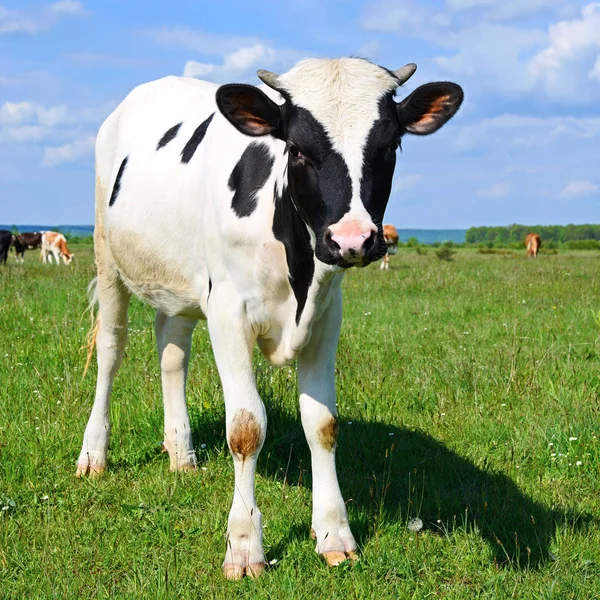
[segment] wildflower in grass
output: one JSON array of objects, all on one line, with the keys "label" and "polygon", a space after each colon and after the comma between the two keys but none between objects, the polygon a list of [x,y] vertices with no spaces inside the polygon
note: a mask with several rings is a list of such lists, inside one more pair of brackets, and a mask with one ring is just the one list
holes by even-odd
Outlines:
[{"label": "wildflower in grass", "polygon": [[41,500],[45,501],[49,499],[49,496],[47,495],[45,495],[41,497]]},{"label": "wildflower in grass", "polygon": [[576,465],[578,466],[582,466],[582,464],[583,464],[581,460],[577,461],[576,460]]},{"label": "wildflower in grass", "polygon": [[204,449],[208,446],[207,445],[206,443],[202,443],[200,447],[203,449]]},{"label": "wildflower in grass", "polygon": [[569,441],[577,441],[578,439],[577,437],[571,436],[570,438],[569,436]]}]

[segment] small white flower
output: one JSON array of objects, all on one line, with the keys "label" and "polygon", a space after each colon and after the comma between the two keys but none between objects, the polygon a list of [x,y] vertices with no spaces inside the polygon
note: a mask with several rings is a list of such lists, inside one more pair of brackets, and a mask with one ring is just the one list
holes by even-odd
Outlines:
[{"label": "small white flower", "polygon": [[569,436],[569,441],[577,441],[578,439],[577,437],[571,436],[570,438]]},{"label": "small white flower", "polygon": [[206,443],[202,443],[200,447],[203,449],[207,447],[207,444]]},{"label": "small white flower", "polygon": [[277,563],[278,561],[279,560],[275,558],[270,561],[269,562],[270,565],[273,565]]},{"label": "small white flower", "polygon": [[36,431],[40,429],[39,425],[38,427],[35,428]]},{"label": "small white flower", "polygon": [[47,495],[45,495],[41,497],[41,500],[45,501],[49,499],[49,496]]},{"label": "small white flower", "polygon": [[201,467],[202,472],[203,471],[207,471],[207,467]]},{"label": "small white flower", "polygon": [[57,405],[60,405],[61,403],[61,402],[59,399],[57,402]]},{"label": "small white flower", "polygon": [[2,509],[3,511],[7,511],[9,508],[9,506],[7,505],[3,506]]},{"label": "small white flower", "polygon": [[353,424],[353,421],[348,421],[347,425],[348,424],[349,425]]},{"label": "small white flower", "polygon": [[388,433],[388,436],[394,436],[394,434],[395,433],[392,432]]},{"label": "small white flower", "polygon": [[506,407],[506,403],[502,403],[501,405],[502,407]]},{"label": "small white flower", "polygon": [[577,461],[576,460],[576,465],[579,466],[581,466],[583,464],[581,460]]}]

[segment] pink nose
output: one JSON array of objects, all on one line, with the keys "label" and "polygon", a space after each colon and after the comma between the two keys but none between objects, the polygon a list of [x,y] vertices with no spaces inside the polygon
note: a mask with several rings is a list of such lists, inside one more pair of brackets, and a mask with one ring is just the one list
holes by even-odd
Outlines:
[{"label": "pink nose", "polygon": [[376,227],[371,223],[366,223],[358,221],[350,221],[345,223],[338,223],[330,227],[328,231],[328,237],[330,241],[330,247],[338,252],[342,259],[348,262],[361,262],[367,251],[373,244],[373,235],[376,231]]}]

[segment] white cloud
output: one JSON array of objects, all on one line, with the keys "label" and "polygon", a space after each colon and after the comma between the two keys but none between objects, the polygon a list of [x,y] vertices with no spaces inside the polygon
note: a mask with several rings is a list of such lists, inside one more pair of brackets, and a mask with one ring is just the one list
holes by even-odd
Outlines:
[{"label": "white cloud", "polygon": [[278,49],[267,43],[262,42],[248,46],[244,46],[224,54],[221,64],[201,62],[190,60],[186,62],[183,73],[184,76],[201,78],[219,82],[230,81],[234,78],[240,80],[253,76],[258,67],[275,70],[286,70],[302,57],[300,53],[292,50]]},{"label": "white cloud", "polygon": [[0,35],[21,34],[34,35],[50,28],[56,24],[62,16],[82,16],[85,12],[82,3],[74,0],[62,0],[35,10],[12,10],[0,5]]},{"label": "white cloud", "polygon": [[528,117],[511,114],[506,114],[488,119],[484,119],[470,125],[460,126],[455,136],[455,147],[461,152],[472,152],[476,150],[512,147],[518,147],[527,149],[545,147],[557,141],[566,140],[590,140],[600,137],[600,118],[552,117],[545,118],[537,117]]},{"label": "white cloud", "polygon": [[[399,33],[424,40],[444,50],[433,60],[446,76],[460,77],[463,82],[481,93],[491,90],[513,98],[533,97],[538,101],[585,104],[597,102],[600,96],[600,2],[592,2],[581,8],[578,14],[572,14],[572,6],[558,0],[447,0],[445,6],[432,7],[412,0],[381,0],[369,5],[360,22],[364,30]],[[541,26],[542,20],[538,17],[544,13],[551,15],[547,26]]]},{"label": "white cloud", "polygon": [[1,5],[0,6],[0,34],[14,34],[18,33],[33,34],[37,33],[40,29],[39,24],[33,19],[18,11],[10,10]]},{"label": "white cloud", "polygon": [[543,87],[549,95],[572,100],[589,100],[592,95],[600,96],[600,86],[593,84],[593,89],[589,89],[589,80],[595,77],[600,47],[600,3],[594,2],[584,7],[578,17],[550,25],[548,33],[548,45],[531,60],[527,67],[535,85]]},{"label": "white cloud", "polygon": [[497,199],[503,198],[507,195],[510,190],[510,185],[504,181],[503,183],[499,183],[493,184],[487,188],[478,191],[477,194],[482,197]]},{"label": "white cloud", "polygon": [[396,176],[393,181],[392,188],[393,192],[398,192],[406,190],[416,186],[423,180],[423,175],[415,173],[413,174],[406,174]]},{"label": "white cloud", "polygon": [[56,166],[65,163],[77,162],[81,159],[92,155],[94,148],[95,136],[87,136],[69,143],[58,146],[45,148],[42,162],[43,166],[50,167]]},{"label": "white cloud", "polygon": [[48,108],[34,102],[28,101],[14,103],[12,102],[5,102],[0,108],[0,127],[15,127],[23,125],[37,124],[47,127],[54,127],[71,122],[66,105],[59,105]]},{"label": "white cloud", "polygon": [[568,182],[559,194],[559,197],[564,198],[571,198],[590,195],[596,192],[600,189],[598,185],[586,180],[577,180]]},{"label": "white cloud", "polygon": [[80,16],[85,14],[84,8],[82,3],[74,0],[61,0],[50,5],[48,9],[50,13],[73,15]]},{"label": "white cloud", "polygon": [[183,75],[185,77],[205,78],[206,77],[213,73],[215,69],[215,65],[206,63],[202,63],[192,60],[188,60],[184,66]]}]

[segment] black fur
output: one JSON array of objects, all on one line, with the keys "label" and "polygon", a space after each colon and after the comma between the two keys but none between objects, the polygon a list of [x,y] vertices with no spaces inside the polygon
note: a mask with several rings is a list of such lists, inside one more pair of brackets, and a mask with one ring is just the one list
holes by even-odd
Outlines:
[{"label": "black fur", "polygon": [[288,178],[291,195],[302,219],[311,227],[316,237],[315,253],[318,259],[328,264],[339,264],[339,255],[328,246],[326,237],[329,226],[336,223],[349,211],[352,193],[351,180],[346,163],[342,156],[334,150],[327,134],[323,127],[307,110],[300,107],[292,106],[289,111],[290,117],[288,124],[288,140],[302,153],[301,157],[295,158],[290,155],[288,161]]},{"label": "black fur", "polygon": [[156,149],[157,151],[165,146],[176,137],[183,123],[180,123],[167,130],[159,141]]},{"label": "black fur", "polygon": [[229,188],[234,194],[230,206],[239,218],[250,216],[257,207],[257,193],[263,188],[271,173],[274,162],[274,158],[266,145],[259,143],[251,143],[247,147],[231,173],[228,183]]},{"label": "black fur", "polygon": [[273,231],[275,238],[284,244],[289,275],[289,281],[297,301],[296,322],[298,324],[307,299],[308,291],[314,275],[314,256],[307,227],[295,208],[287,187],[282,196],[275,196],[275,209],[273,223]]},{"label": "black fur", "polygon": [[214,112],[204,121],[198,126],[184,147],[181,154],[181,162],[186,164],[189,163],[195,152],[205,136],[208,128],[214,116]]},{"label": "black fur", "polygon": [[121,188],[121,180],[125,169],[128,162],[128,156],[123,159],[123,160],[119,168],[113,188],[109,202],[109,206],[113,206],[117,198]]}]

